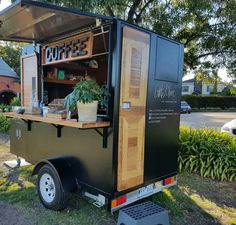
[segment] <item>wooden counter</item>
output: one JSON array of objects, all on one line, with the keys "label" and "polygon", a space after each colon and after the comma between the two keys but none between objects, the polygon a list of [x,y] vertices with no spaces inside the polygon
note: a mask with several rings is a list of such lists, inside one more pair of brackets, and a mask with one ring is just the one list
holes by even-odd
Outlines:
[{"label": "wooden counter", "polygon": [[43,117],[39,115],[23,114],[17,114],[13,112],[8,112],[10,113],[4,113],[5,116],[11,118],[16,118],[26,120],[48,123],[51,124],[64,126],[78,128],[82,129],[97,128],[101,128],[108,127],[110,126],[110,122],[105,121],[89,122],[77,122],[77,120],[75,119],[67,120],[59,119],[55,119]]}]

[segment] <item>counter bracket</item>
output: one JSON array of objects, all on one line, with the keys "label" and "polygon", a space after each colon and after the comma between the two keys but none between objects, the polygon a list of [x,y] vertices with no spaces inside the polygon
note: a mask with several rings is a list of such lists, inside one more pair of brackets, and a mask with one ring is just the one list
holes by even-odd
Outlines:
[{"label": "counter bracket", "polygon": [[24,121],[27,125],[27,131],[31,131],[32,129],[32,123],[34,122],[38,122],[36,121],[29,120],[23,119],[21,120]]},{"label": "counter bracket", "polygon": [[[29,120],[23,119],[21,120],[24,121],[27,125],[27,129],[28,131],[32,131],[32,123],[34,122],[38,122],[36,121]],[[65,126],[52,124],[56,129],[57,127],[57,137],[60,138],[62,133],[62,128]]]},{"label": "counter bracket", "polygon": [[61,138],[62,128],[65,126],[52,124],[52,127],[53,125],[56,129],[57,127],[57,137],[60,138]]},{"label": "counter bracket", "polygon": [[110,136],[111,132],[108,132],[108,127],[103,127],[102,129],[102,133],[98,128],[94,128],[94,129],[99,135],[103,137],[103,148],[107,148],[108,137]]}]

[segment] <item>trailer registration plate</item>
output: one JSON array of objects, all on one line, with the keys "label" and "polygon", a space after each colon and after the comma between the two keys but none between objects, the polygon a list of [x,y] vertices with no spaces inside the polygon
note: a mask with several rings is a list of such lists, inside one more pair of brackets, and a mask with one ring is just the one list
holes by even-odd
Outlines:
[{"label": "trailer registration plate", "polygon": [[138,197],[142,197],[146,195],[148,195],[152,193],[154,189],[154,184],[151,184],[145,187],[140,188],[138,191]]}]

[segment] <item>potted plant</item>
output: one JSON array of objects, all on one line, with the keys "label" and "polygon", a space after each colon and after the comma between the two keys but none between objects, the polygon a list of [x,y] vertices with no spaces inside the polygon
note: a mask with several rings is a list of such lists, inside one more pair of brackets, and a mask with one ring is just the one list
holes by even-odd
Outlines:
[{"label": "potted plant", "polygon": [[95,122],[97,119],[97,114],[98,102],[102,102],[103,89],[93,80],[85,80],[76,84],[72,93],[71,93],[67,96],[66,97],[64,102],[65,106],[69,111],[73,112],[77,109],[78,109],[79,121],[86,122]]},{"label": "potted plant", "polygon": [[11,100],[10,105],[13,112],[17,112],[21,107],[21,102],[19,98],[17,97],[15,97]]}]

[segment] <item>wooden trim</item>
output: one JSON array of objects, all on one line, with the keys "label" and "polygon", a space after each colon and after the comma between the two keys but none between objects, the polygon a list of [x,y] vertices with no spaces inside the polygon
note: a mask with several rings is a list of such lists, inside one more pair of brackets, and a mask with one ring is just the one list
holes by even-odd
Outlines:
[{"label": "wooden trim", "polygon": [[[36,84],[35,85],[37,97],[38,99],[39,89],[39,79],[38,68],[37,55],[35,54],[29,54],[31,55],[26,55],[21,57],[21,98],[22,106],[26,106],[27,102],[25,101],[25,90],[27,90],[27,87],[25,83],[26,82],[25,75],[25,70],[29,67],[31,67],[32,71],[31,74],[32,75],[31,78],[34,77],[35,77]],[[32,64],[25,65],[25,60],[30,60],[31,57],[34,60],[36,60],[36,67],[35,67],[32,69]],[[29,87],[32,88],[32,83],[31,84],[30,82]],[[32,96],[26,96],[26,97],[30,98]]]},{"label": "wooden trim", "polygon": [[[149,51],[150,35],[144,32],[125,26],[123,29],[123,39],[122,52],[121,73],[120,99],[119,122],[118,159],[117,190],[120,192],[134,187],[143,184],[144,180],[144,157],[145,135],[145,123],[147,84],[148,77],[149,55]],[[129,102],[128,106],[125,105]]]},{"label": "wooden trim", "polygon": [[92,57],[100,56],[109,54],[109,52],[103,52],[105,53],[100,53],[92,55]]},{"label": "wooden trim", "polygon": [[101,32],[99,33],[93,34],[93,37],[98,36],[104,34],[109,33],[109,29],[108,31]]},{"label": "wooden trim", "polygon": [[24,81],[23,76],[24,78],[23,69],[24,69],[23,64],[23,58],[21,55],[20,61],[21,75],[21,105],[24,106],[24,96],[23,89],[24,91],[24,86],[23,79]]}]

